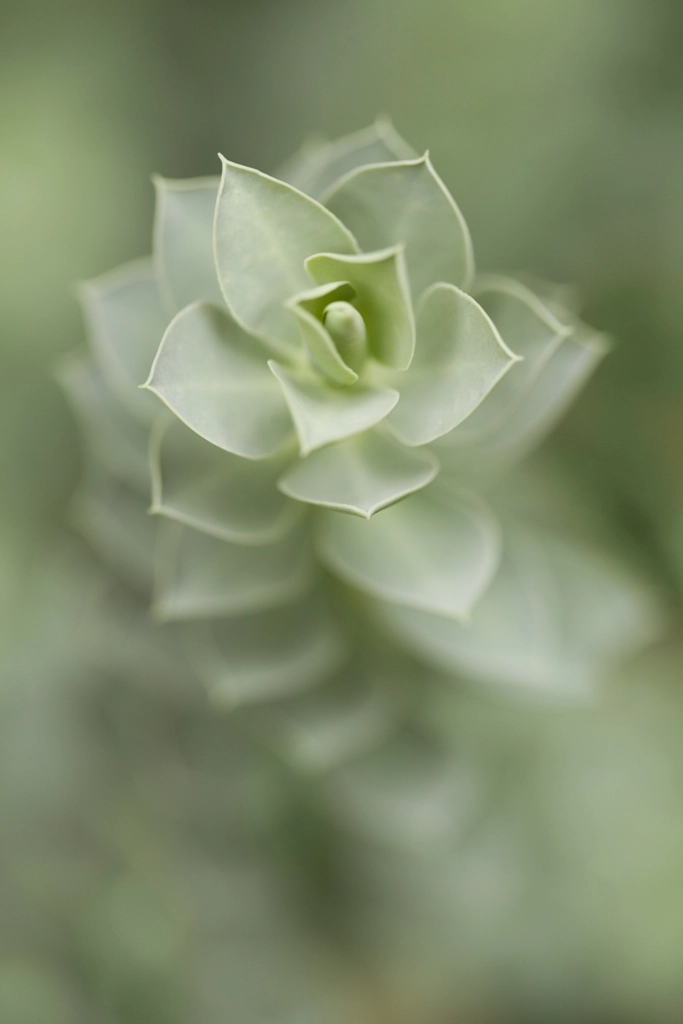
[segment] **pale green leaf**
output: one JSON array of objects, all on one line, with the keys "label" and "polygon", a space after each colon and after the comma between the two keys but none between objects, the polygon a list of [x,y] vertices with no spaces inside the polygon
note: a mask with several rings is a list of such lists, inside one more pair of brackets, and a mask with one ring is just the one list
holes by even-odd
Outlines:
[{"label": "pale green leaf", "polygon": [[474,291],[476,299],[490,317],[507,347],[521,358],[500,381],[488,397],[459,428],[448,436],[448,442],[462,444],[487,436],[505,425],[508,419],[521,404],[536,382],[544,367],[573,327],[560,321],[525,285],[511,279],[492,277],[479,281]]},{"label": "pale green leaf", "polygon": [[414,299],[418,298],[426,288],[438,282],[450,283],[467,290],[473,278],[474,264],[471,240],[464,218],[426,155],[418,159],[359,168],[343,178],[324,196],[324,202],[353,232],[363,250],[368,251],[401,243],[405,245],[408,274]]},{"label": "pale green leaf", "polygon": [[365,430],[382,420],[398,401],[398,392],[393,389],[384,387],[374,387],[358,384],[343,388],[333,388],[288,370],[277,362],[271,360],[268,365],[280,384],[297,432],[301,452],[304,456],[325,445],[352,436]]},{"label": "pale green leaf", "polygon": [[222,159],[223,169],[214,227],[215,255],[221,289],[229,308],[246,328],[286,346],[299,346],[299,331],[296,321],[283,303],[310,285],[303,263],[310,254],[326,250],[342,253],[357,253],[356,242],[346,228],[324,207],[299,191],[256,170],[238,165]]},{"label": "pale green leaf", "polygon": [[454,435],[448,451],[442,453],[451,472],[457,475],[464,467],[473,472],[502,468],[514,460],[522,458],[551,431],[609,350],[609,340],[604,336],[581,327],[572,334],[565,337],[542,368],[535,383],[522,402],[496,431],[477,442],[464,443],[460,449],[454,445],[458,438]]},{"label": "pale green leaf", "polygon": [[97,362],[106,378],[107,384],[130,413],[148,424],[156,414],[155,404],[149,395],[140,392],[139,387],[146,379],[168,321],[163,309],[155,274],[150,260],[144,259],[125,265],[98,278],[82,284],[79,291],[88,330],[90,344]]},{"label": "pale green leaf", "polygon": [[518,530],[505,539],[503,559],[499,571],[466,625],[447,618],[383,604],[377,609],[380,618],[397,638],[430,662],[446,670],[481,680],[554,694],[563,693],[580,695],[590,691],[616,660],[626,656],[652,638],[660,624],[652,595],[624,570],[601,553],[538,530],[534,532]]},{"label": "pale green leaf", "polygon": [[348,642],[322,595],[317,593],[306,599],[265,613],[221,620],[198,629],[194,646],[195,664],[215,700],[221,704],[231,706],[271,699],[304,690],[319,683],[338,669],[347,654]]},{"label": "pale green leaf", "polygon": [[283,457],[254,462],[229,453],[208,443],[174,416],[163,417],[155,427],[150,448],[152,488],[152,511],[224,540],[245,544],[269,543],[282,537],[302,514],[301,506],[285,497],[277,488],[277,480],[289,458]]},{"label": "pale green leaf", "polygon": [[401,395],[399,402],[388,418],[388,423],[400,440],[409,445],[423,445],[449,432],[469,416],[489,394],[516,361],[516,355],[508,349],[490,318],[476,301],[451,284],[437,284],[426,292],[418,310],[416,354],[408,375],[396,383]]},{"label": "pale green leaf", "polygon": [[484,592],[496,570],[500,555],[500,542],[497,524],[487,507],[475,497],[463,494],[447,498],[431,488],[412,496],[368,520],[335,512],[326,512],[320,524],[318,546],[319,556],[331,570],[352,584],[373,595],[401,604],[456,618],[465,618]]},{"label": "pale green leaf", "polygon": [[352,286],[347,282],[332,282],[303,292],[293,297],[287,305],[298,319],[311,364],[327,379],[334,384],[347,385],[358,381],[358,374],[345,363],[328,332],[321,322],[324,310],[331,302],[352,299],[356,293]]},{"label": "pale green leaf", "polygon": [[222,305],[222,297],[214,258],[213,239],[213,224],[220,178],[216,177],[170,180],[155,175],[156,205],[154,232],[154,256],[161,283],[167,294],[171,311],[176,312],[194,301],[205,300]]},{"label": "pale green leaf", "polygon": [[303,594],[313,583],[314,567],[306,532],[298,525],[281,539],[268,545],[252,546],[227,542],[170,521],[162,522],[156,564],[154,613],[161,620],[244,614],[281,605]]},{"label": "pale green leaf", "polygon": [[288,182],[305,193],[319,199],[334,182],[351,171],[364,165],[414,158],[415,153],[396,131],[388,119],[380,118],[371,126],[331,142],[310,141],[278,172],[277,177]]},{"label": "pale green leaf", "polygon": [[383,740],[395,726],[395,708],[392,704],[390,682],[379,678],[374,660],[368,664],[353,658],[336,677],[309,693],[287,700],[282,707],[275,708],[265,730],[271,744],[280,750],[283,757],[299,771],[324,772],[357,757]]},{"label": "pale green leaf", "polygon": [[97,467],[90,466],[73,499],[71,514],[74,523],[90,545],[121,578],[134,587],[145,592],[151,591],[153,578],[153,558],[156,541],[156,524],[147,514],[147,502],[140,494]]},{"label": "pale green leaf", "polygon": [[279,482],[280,489],[286,494],[300,501],[348,512],[367,518],[386,507],[429,484],[435,477],[439,467],[438,461],[430,452],[410,450],[375,428],[352,438],[317,450],[304,459],[295,461]]},{"label": "pale green leaf", "polygon": [[403,247],[399,246],[353,256],[339,256],[333,253],[319,252],[306,260],[306,267],[316,283],[320,285],[341,281],[351,282],[356,294],[353,304],[361,314],[366,326],[370,352],[379,362],[396,369],[406,369],[411,363],[415,346],[415,325],[406,274]]},{"label": "pale green leaf", "polygon": [[155,394],[188,426],[207,441],[234,454],[251,459],[267,458],[285,445],[292,433],[291,421],[282,394],[267,367],[268,353],[260,341],[243,330],[226,311],[207,303],[195,303],[177,315],[164,335],[146,387]]},{"label": "pale green leaf", "polygon": [[125,410],[107,387],[100,371],[91,360],[68,356],[58,366],[58,376],[83,430],[86,447],[92,458],[119,479],[132,485],[144,494],[149,493],[149,477],[147,453],[148,441],[148,429]]}]

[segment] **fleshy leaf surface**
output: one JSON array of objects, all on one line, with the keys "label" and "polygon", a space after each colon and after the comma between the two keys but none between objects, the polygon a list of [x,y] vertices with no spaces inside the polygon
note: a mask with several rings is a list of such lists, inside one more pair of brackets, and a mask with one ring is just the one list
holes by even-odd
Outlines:
[{"label": "fleshy leaf surface", "polygon": [[153,432],[150,448],[150,463],[152,483],[152,511],[224,540],[244,544],[264,544],[278,539],[290,529],[302,513],[301,506],[284,496],[277,488],[277,480],[288,460],[281,457],[253,462],[227,452],[207,443],[175,417],[163,415]]},{"label": "fleshy leaf surface", "polygon": [[101,372],[92,360],[75,357],[68,357],[59,365],[58,376],[83,430],[87,448],[95,461],[99,463],[118,479],[128,483],[144,495],[149,493],[149,478],[147,454],[148,431],[141,422],[129,415],[106,385]]},{"label": "fleshy leaf surface", "polygon": [[483,681],[555,694],[581,695],[589,692],[616,660],[627,655],[655,636],[658,618],[651,593],[601,553],[551,535],[521,531],[506,537],[500,570],[473,613],[471,621],[463,625],[446,618],[384,603],[378,610],[379,617],[403,643],[437,666]]},{"label": "fleshy leaf surface", "polygon": [[487,587],[497,568],[500,555],[499,529],[490,511],[480,500],[465,494],[445,496],[431,488],[406,499],[368,520],[335,512],[325,512],[318,531],[317,546],[320,558],[331,570],[352,584],[376,596],[400,604],[455,618],[466,618]]},{"label": "fleshy leaf surface", "polygon": [[285,346],[296,347],[299,343],[299,328],[284,304],[293,296],[310,286],[304,267],[304,260],[313,253],[327,250],[350,254],[358,251],[354,238],[335,216],[314,200],[288,185],[255,170],[222,159],[223,168],[214,226],[214,251],[221,289],[229,308],[246,328]]},{"label": "fleshy leaf surface", "polygon": [[158,619],[165,620],[242,614],[278,606],[303,594],[313,584],[314,568],[306,531],[297,526],[281,539],[268,545],[250,546],[223,541],[168,520],[162,523],[157,554],[154,611]]},{"label": "fleshy leaf surface", "polygon": [[348,512],[367,518],[386,507],[429,484],[435,477],[439,467],[438,461],[430,452],[408,449],[376,428],[349,439],[317,450],[304,459],[295,462],[280,480],[279,486],[284,493],[300,501]]},{"label": "fleshy leaf surface", "polygon": [[334,384],[347,385],[358,381],[358,374],[347,365],[321,321],[325,307],[335,301],[347,301],[355,297],[355,289],[347,282],[332,282],[303,292],[296,296],[288,303],[288,307],[297,318],[299,323],[312,365],[327,379]]},{"label": "fleshy leaf surface", "polygon": [[379,118],[373,125],[331,142],[308,142],[276,176],[318,199],[340,178],[356,168],[369,164],[411,159],[416,155],[412,148],[402,138],[387,118]]},{"label": "fleshy leaf surface", "polygon": [[329,609],[323,595],[315,594],[309,598],[258,614],[217,621],[199,629],[194,647],[197,668],[214,698],[222,704],[237,705],[266,700],[305,690],[320,682],[339,667],[347,652],[347,640]]},{"label": "fleshy leaf surface", "polygon": [[145,259],[132,262],[93,280],[83,283],[80,288],[80,296],[89,332],[89,340],[97,362],[111,389],[130,413],[148,424],[156,414],[155,403],[149,396],[139,391],[139,386],[146,378],[168,322],[163,306],[152,262]]},{"label": "fleshy leaf surface", "polygon": [[366,430],[383,419],[395,405],[399,397],[398,392],[392,388],[367,386],[359,383],[345,388],[331,388],[301,374],[296,373],[271,360],[268,364],[274,376],[280,384],[298,435],[301,454],[305,456],[327,444],[347,438]]},{"label": "fleshy leaf surface", "polygon": [[291,421],[285,401],[267,366],[268,352],[259,340],[250,335],[224,310],[210,304],[200,302],[187,307],[172,321],[163,338],[146,387],[160,398],[185,424],[206,440],[236,455],[251,459],[268,458],[283,446],[292,435]]},{"label": "fleshy leaf surface", "polygon": [[468,443],[472,440],[486,436],[504,425],[534,386],[543,368],[572,329],[569,324],[561,322],[553,312],[524,285],[512,279],[492,277],[478,282],[473,292],[476,299],[490,317],[508,348],[521,358],[500,381],[490,395],[456,431],[449,435],[454,444]]},{"label": "fleshy leaf surface", "polygon": [[457,426],[473,412],[514,364],[516,357],[506,346],[492,321],[476,301],[453,285],[437,284],[426,292],[418,310],[416,354],[409,373],[402,381],[395,381],[402,397],[388,419],[388,423],[403,443],[413,446],[426,444],[447,433]]},{"label": "fleshy leaf surface", "polygon": [[370,351],[377,360],[395,369],[406,369],[411,363],[415,346],[415,325],[405,267],[403,247],[399,245],[387,249],[350,256],[339,256],[333,253],[319,252],[306,260],[306,268],[318,285],[322,285],[337,281],[349,281],[355,291],[354,304],[362,316],[366,326]]},{"label": "fleshy leaf surface", "polygon": [[155,263],[172,312],[176,312],[195,301],[204,300],[222,305],[223,299],[218,280],[213,247],[213,223],[220,180],[217,176],[197,179],[170,180],[155,176],[154,181],[156,192],[156,206],[154,230],[154,247]]},{"label": "fleshy leaf surface", "polygon": [[416,301],[428,287],[438,282],[447,282],[467,290],[473,278],[474,261],[469,231],[461,213],[426,154],[419,159],[362,167],[352,172],[335,185],[324,197],[324,202],[353,232],[363,250],[368,251],[401,243],[406,246],[406,260],[413,297]]}]

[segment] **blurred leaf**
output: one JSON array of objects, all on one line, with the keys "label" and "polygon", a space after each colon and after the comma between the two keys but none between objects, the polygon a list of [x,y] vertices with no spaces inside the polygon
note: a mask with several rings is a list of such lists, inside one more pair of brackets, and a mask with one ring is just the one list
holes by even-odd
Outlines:
[{"label": "blurred leaf", "polygon": [[161,524],[159,545],[157,549],[154,610],[156,617],[165,620],[242,614],[284,604],[305,592],[313,582],[314,568],[306,531],[297,525],[281,539],[268,545],[249,546],[227,542],[169,521]]},{"label": "blurred leaf", "polygon": [[226,706],[267,700],[311,687],[336,670],[346,655],[347,645],[336,618],[318,593],[304,600],[255,615],[244,615],[199,626],[193,634],[195,641],[191,648],[197,668],[215,700]]},{"label": "blurred leaf", "polygon": [[154,252],[156,268],[172,312],[177,312],[194,301],[203,300],[222,305],[223,301],[218,279],[213,250],[213,224],[220,180],[217,176],[208,178],[169,180],[155,175],[156,205],[154,232]]},{"label": "blurred leaf", "polygon": [[499,531],[490,511],[480,500],[463,493],[445,498],[432,488],[412,496],[367,520],[334,512],[324,512],[318,536],[318,549],[321,558],[330,569],[349,582],[375,596],[413,608],[422,609],[454,618],[466,618],[489,584],[497,568],[500,556]]},{"label": "blurred leaf", "polygon": [[175,417],[161,417],[153,433],[150,453],[152,486],[152,511],[223,540],[244,544],[260,544],[272,542],[286,534],[302,513],[302,508],[279,493],[276,487],[278,477],[289,460],[285,458],[266,459],[255,462],[241,458],[207,443]]},{"label": "blurred leaf", "polygon": [[399,135],[387,119],[379,119],[369,127],[331,142],[309,142],[275,175],[318,200],[334,182],[351,171],[366,164],[382,163],[394,160],[406,160],[415,156],[414,151]]}]

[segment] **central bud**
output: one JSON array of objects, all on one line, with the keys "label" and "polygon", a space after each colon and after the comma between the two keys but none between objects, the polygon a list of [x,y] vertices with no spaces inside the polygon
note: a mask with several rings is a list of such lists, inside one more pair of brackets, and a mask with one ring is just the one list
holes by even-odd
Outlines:
[{"label": "central bud", "polygon": [[365,323],[362,316],[354,306],[345,301],[336,301],[329,304],[323,312],[323,323],[344,362],[353,370],[358,371],[362,366],[367,354],[367,335]]}]

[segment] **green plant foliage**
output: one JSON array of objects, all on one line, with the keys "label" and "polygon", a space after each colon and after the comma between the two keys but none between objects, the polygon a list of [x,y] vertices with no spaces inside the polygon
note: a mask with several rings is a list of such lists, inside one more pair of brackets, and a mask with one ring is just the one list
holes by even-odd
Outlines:
[{"label": "green plant foliage", "polygon": [[[375,677],[389,650],[409,649],[425,669],[540,693],[584,693],[610,664],[651,636],[648,599],[637,584],[571,541],[502,530],[483,490],[550,428],[606,351],[606,343],[560,304],[560,291],[498,277],[473,279],[472,245],[463,217],[427,156],[417,159],[388,124],[382,123],[338,142],[311,145],[284,172],[287,182],[222,159],[222,179],[158,180],[153,262],[139,261],[81,288],[93,355],[65,365],[62,377],[83,425],[92,469],[74,505],[74,516],[87,538],[130,584],[147,592],[156,619],[171,623],[210,692],[225,704],[251,704],[331,685],[345,658],[355,667],[359,705],[372,704]],[[335,707],[340,707],[339,737],[361,713],[334,699],[326,705],[322,735],[335,735]],[[310,736],[296,756],[322,765],[325,759]],[[282,749],[298,749],[291,727]]]}]

